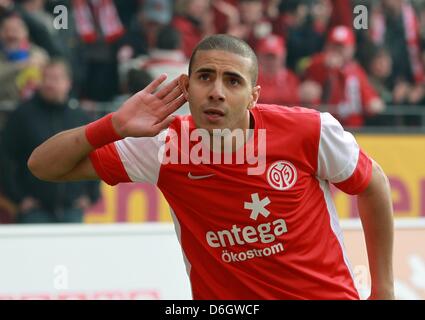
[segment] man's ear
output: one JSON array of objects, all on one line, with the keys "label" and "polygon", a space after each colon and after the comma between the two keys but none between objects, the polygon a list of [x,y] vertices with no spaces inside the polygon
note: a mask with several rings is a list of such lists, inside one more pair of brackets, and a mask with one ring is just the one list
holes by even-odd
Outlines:
[{"label": "man's ear", "polygon": [[252,88],[252,100],[249,106],[249,108],[253,108],[256,104],[259,98],[260,94],[261,87],[258,85]]},{"label": "man's ear", "polygon": [[181,89],[186,100],[188,100],[188,92],[189,80],[189,76],[185,74],[182,74],[179,78],[178,82]]}]

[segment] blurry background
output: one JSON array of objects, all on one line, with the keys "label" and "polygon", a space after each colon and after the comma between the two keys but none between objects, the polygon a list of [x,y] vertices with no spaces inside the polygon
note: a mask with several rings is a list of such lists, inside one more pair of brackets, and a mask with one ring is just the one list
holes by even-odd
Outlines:
[{"label": "blurry background", "polygon": [[[354,133],[363,149],[381,164],[390,179],[393,195],[394,212],[400,229],[396,239],[396,265],[399,297],[425,299],[425,134],[425,1],[420,0],[191,0],[0,0],[0,224],[65,223],[171,223],[167,203],[156,187],[146,184],[122,184],[112,187],[96,182],[56,184],[42,182],[33,177],[26,167],[26,161],[34,148],[48,137],[62,130],[82,125],[117,109],[128,96],[144,87],[160,73],[167,72],[170,79],[187,72],[188,60],[195,45],[205,36],[215,33],[227,33],[245,39],[258,54],[260,69],[258,82],[262,88],[260,102],[292,106],[299,105],[330,112],[350,131]],[[333,194],[340,216],[348,226],[359,225],[355,198],[333,189]],[[363,252],[358,240],[346,244],[353,256]],[[0,237],[10,238],[14,227],[0,229]],[[177,113],[184,114],[189,112],[186,104]],[[359,266],[368,263],[360,259]]]}]

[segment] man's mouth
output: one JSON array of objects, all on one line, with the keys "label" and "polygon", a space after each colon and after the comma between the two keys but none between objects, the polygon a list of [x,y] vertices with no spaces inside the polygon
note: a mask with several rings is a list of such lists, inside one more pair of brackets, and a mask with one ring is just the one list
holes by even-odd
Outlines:
[{"label": "man's mouth", "polygon": [[215,122],[221,119],[226,114],[222,110],[214,108],[209,108],[203,111],[207,119],[212,122]]},{"label": "man's mouth", "polygon": [[217,115],[224,116],[224,111],[220,110],[222,109],[214,108],[209,108],[205,110],[204,113],[208,114],[212,114],[212,115],[216,114]]}]

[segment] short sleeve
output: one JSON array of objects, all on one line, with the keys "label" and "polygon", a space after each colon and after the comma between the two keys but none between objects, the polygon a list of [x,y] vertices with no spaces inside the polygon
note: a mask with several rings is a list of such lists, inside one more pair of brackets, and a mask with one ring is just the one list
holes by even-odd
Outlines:
[{"label": "short sleeve", "polygon": [[91,152],[89,156],[92,164],[96,172],[101,179],[105,182],[110,185],[115,185],[122,182],[132,182],[126,171],[122,163],[116,147],[115,143],[111,143],[95,150]]},{"label": "short sleeve", "polygon": [[127,138],[107,145],[101,148],[94,150],[90,155],[91,161],[97,173],[101,179],[110,185],[115,185],[122,182],[148,182],[153,184],[157,184],[161,163],[161,147],[164,143],[167,130],[155,137],[131,138]]},{"label": "short sleeve", "polygon": [[318,163],[317,176],[323,180],[327,180],[343,191],[349,194],[357,194],[362,192],[368,185],[372,174],[372,161],[359,147],[353,135],[343,129],[340,123],[332,116],[328,113],[321,113],[321,127],[319,148],[318,155]]}]

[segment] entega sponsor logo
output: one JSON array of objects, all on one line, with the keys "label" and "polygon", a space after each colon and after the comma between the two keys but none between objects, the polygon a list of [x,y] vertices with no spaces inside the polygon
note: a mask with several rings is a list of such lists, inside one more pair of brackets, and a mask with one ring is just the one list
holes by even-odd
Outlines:
[{"label": "entega sponsor logo", "polygon": [[[284,219],[278,219],[272,222],[260,224],[256,227],[252,226],[246,226],[241,229],[235,223],[230,230],[212,231],[208,231],[206,234],[206,240],[210,247],[217,248],[221,247],[226,248],[229,246],[242,245],[259,242],[266,244],[274,242],[279,236],[287,232],[286,224]],[[235,262],[239,262],[259,257],[266,257],[284,251],[283,243],[279,242],[267,247],[258,249],[251,249],[239,252],[234,252],[226,249],[222,251],[221,258],[225,263]]]},{"label": "entega sponsor logo", "polygon": [[230,230],[223,230],[215,232],[210,230],[206,234],[206,239],[209,246],[214,248],[238,245],[243,245],[247,243],[254,243],[259,241],[262,243],[270,243],[275,241],[277,237],[287,232],[286,224],[284,219],[279,219],[268,223],[259,224],[256,228],[252,226],[246,226],[241,229],[235,223]]},{"label": "entega sponsor logo", "polygon": [[252,249],[236,253],[228,250],[223,250],[221,257],[223,261],[227,263],[232,262],[238,262],[243,261],[257,257],[269,256],[280,252],[284,250],[283,243],[277,243],[277,244],[261,249]]}]

